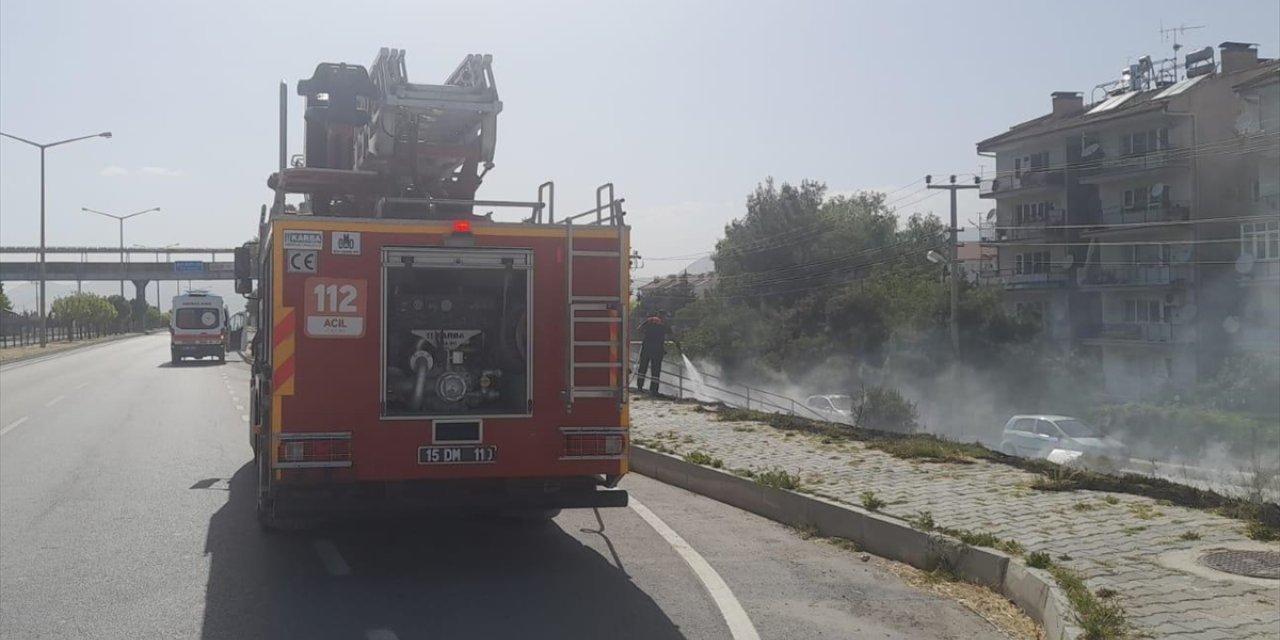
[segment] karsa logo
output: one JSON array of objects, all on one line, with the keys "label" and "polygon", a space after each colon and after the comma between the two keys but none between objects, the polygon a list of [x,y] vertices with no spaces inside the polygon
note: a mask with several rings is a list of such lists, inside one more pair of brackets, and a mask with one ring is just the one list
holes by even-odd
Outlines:
[{"label": "karsa logo", "polygon": [[357,232],[333,232],[332,237],[331,250],[334,255],[360,255],[361,251],[361,234]]},{"label": "karsa logo", "polygon": [[283,242],[284,247],[288,249],[311,249],[318,250],[323,248],[323,233],[318,231],[289,231],[285,230],[283,234],[284,241]]}]

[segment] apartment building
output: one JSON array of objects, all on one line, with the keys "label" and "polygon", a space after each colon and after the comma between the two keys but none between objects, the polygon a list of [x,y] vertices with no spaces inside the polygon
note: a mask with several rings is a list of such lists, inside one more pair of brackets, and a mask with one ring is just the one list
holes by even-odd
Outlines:
[{"label": "apartment building", "polygon": [[[1038,319],[1052,338],[1068,341],[1096,359],[1111,394],[1136,399],[1170,386],[1188,386],[1215,372],[1223,358],[1247,339],[1280,344],[1280,328],[1268,335],[1266,322],[1276,307],[1269,296],[1279,285],[1270,275],[1275,259],[1265,237],[1279,219],[1265,209],[1267,155],[1277,139],[1261,131],[1262,115],[1253,134],[1242,128],[1250,99],[1262,114],[1280,63],[1259,59],[1254,45],[1230,42],[1190,53],[1182,60],[1139,59],[1119,80],[1097,86],[1088,100],[1078,92],[1053,92],[1050,112],[978,143],[978,153],[995,156],[996,174],[979,193],[995,202],[995,223],[984,239],[997,249],[995,272],[988,282],[1004,289],[1008,310]],[[1251,258],[1241,258],[1247,236]]]},{"label": "apartment building", "polygon": [[1236,351],[1280,357],[1280,225],[1280,68],[1235,85],[1235,89],[1241,100],[1242,109],[1238,124],[1241,152],[1239,166],[1252,207],[1250,219],[1241,220],[1239,254],[1235,268],[1241,290],[1237,313],[1227,320],[1226,329],[1233,336]]}]

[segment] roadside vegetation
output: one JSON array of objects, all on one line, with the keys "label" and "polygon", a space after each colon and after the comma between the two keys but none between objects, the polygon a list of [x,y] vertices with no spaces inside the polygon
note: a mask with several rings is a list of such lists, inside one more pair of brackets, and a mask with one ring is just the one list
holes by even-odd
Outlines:
[{"label": "roadside vegetation", "polygon": [[[1014,467],[1038,475],[1030,486],[1036,491],[1063,492],[1087,490],[1147,497],[1172,505],[1211,511],[1246,523],[1246,535],[1255,540],[1280,540],[1280,506],[1254,497],[1246,498],[1232,497],[1154,477],[1130,473],[1114,475],[1049,462],[1006,455],[975,443],[960,443],[930,434],[910,434],[883,432],[856,426],[818,421],[802,417],[720,406],[714,412],[717,419],[727,421],[752,421],[766,424],[785,432],[805,433],[836,441],[860,442],[868,448],[878,450],[901,459],[931,462],[972,463],[980,460]],[[1138,516],[1155,517],[1154,508],[1146,507]],[[1120,501],[1113,496],[1105,496],[1102,500],[1108,504],[1116,504]]]}]

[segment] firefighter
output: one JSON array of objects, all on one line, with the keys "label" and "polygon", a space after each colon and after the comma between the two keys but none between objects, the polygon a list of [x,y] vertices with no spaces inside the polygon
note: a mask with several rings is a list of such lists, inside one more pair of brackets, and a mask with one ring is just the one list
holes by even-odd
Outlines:
[{"label": "firefighter", "polygon": [[665,341],[669,337],[674,341],[678,349],[683,350],[668,321],[670,315],[664,310],[660,310],[648,317],[639,325],[638,330],[643,338],[638,360],[637,381],[637,390],[643,392],[647,368],[649,373],[650,383],[650,393],[655,396],[659,394],[660,377],[665,350]]}]

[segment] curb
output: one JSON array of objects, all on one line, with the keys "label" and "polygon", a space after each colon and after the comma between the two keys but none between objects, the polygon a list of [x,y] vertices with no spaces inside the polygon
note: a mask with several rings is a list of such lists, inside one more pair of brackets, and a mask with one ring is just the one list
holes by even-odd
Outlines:
[{"label": "curb", "polygon": [[1049,573],[1011,561],[1011,557],[996,550],[968,546],[948,536],[920,531],[899,520],[822,498],[772,488],[726,472],[685,462],[679,458],[632,445],[630,460],[631,470],[667,484],[676,486],[789,526],[812,526],[820,535],[851,539],[868,553],[908,564],[921,570],[930,570],[945,560],[962,579],[989,587],[1005,596],[1043,628],[1049,640],[1078,640],[1083,631],[1075,624],[1070,604]]}]

